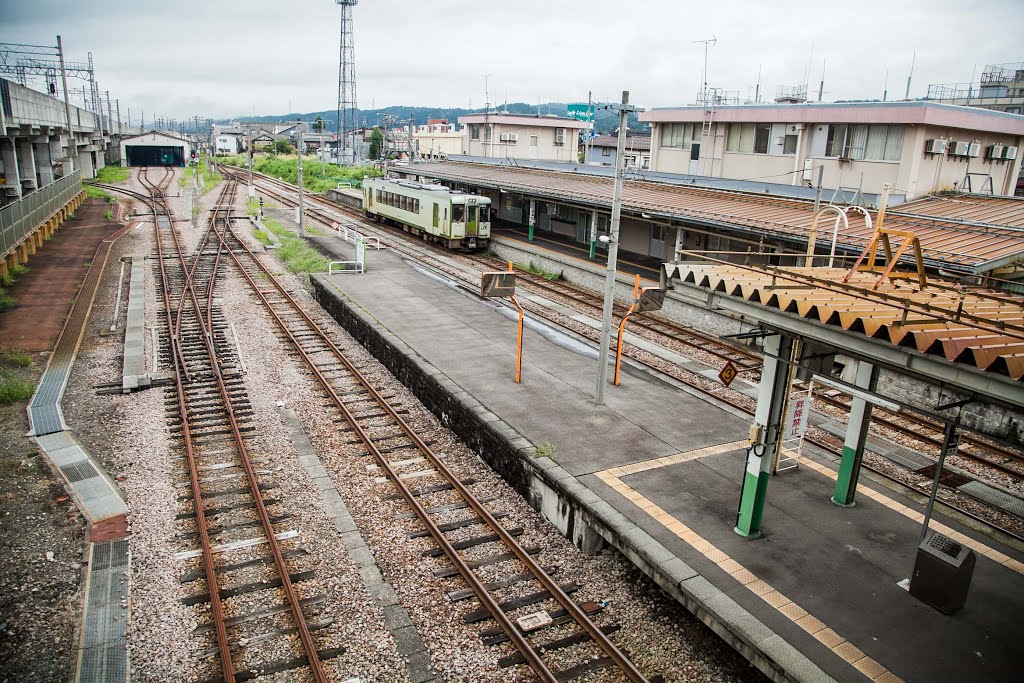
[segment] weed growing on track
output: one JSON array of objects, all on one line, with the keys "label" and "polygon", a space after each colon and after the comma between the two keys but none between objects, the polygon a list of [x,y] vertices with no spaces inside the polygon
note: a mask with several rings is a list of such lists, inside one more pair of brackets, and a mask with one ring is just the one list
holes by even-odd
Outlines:
[{"label": "weed growing on track", "polygon": [[557,280],[561,278],[561,274],[545,270],[539,266],[535,265],[532,261],[527,264],[529,265],[516,264],[517,267],[527,272],[544,278],[548,280]]},{"label": "weed growing on track", "polygon": [[[324,171],[324,163],[314,157],[306,157],[303,166],[303,183],[306,190],[312,192],[325,192],[336,187],[340,184],[360,186],[363,176],[380,177],[382,170],[372,165],[344,167],[328,163]],[[254,158],[253,170],[278,178],[293,185],[297,184],[297,155],[277,155],[257,154]],[[246,159],[244,154],[218,158],[219,163],[242,168],[246,168]]]},{"label": "weed growing on track", "polygon": [[535,457],[544,457],[555,461],[555,454],[557,449],[555,445],[546,442],[539,445],[535,448]]},{"label": "weed growing on track", "polygon": [[115,200],[109,193],[102,189],[91,186],[87,184],[85,186],[85,190],[87,198],[100,198],[111,202]]},{"label": "weed growing on track", "polygon": [[5,289],[11,286],[17,278],[23,275],[29,271],[29,267],[20,264],[10,267],[0,280],[0,311],[5,311],[14,308],[16,302]]},{"label": "weed growing on track", "polygon": [[9,295],[4,287],[0,286],[0,312],[12,309],[15,305],[15,300]]}]

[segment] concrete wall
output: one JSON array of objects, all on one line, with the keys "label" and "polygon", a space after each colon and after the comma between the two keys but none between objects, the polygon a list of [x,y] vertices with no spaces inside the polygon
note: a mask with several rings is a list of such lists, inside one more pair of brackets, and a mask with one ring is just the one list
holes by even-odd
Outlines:
[{"label": "concrete wall", "polygon": [[426,132],[418,132],[413,135],[414,143],[418,145],[418,153],[425,158],[438,158],[440,154],[446,156],[453,155],[463,154],[463,134],[459,132],[438,133]]}]

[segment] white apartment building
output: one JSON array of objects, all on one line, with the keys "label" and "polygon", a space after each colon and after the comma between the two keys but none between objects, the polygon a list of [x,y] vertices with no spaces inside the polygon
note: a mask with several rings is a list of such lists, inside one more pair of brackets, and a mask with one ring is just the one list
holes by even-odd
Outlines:
[{"label": "white apartment building", "polygon": [[586,122],[562,117],[513,114],[491,112],[459,116],[458,121],[462,126],[462,153],[472,156],[550,161],[576,162],[580,159],[579,131],[588,127]]},{"label": "white apartment building", "polygon": [[1024,116],[969,107],[922,102],[832,104],[813,103],[728,106],[707,110],[703,107],[661,108],[639,114],[640,121],[652,124],[651,165],[653,171],[743,180],[756,179],[795,185],[817,183],[818,167],[823,167],[823,187],[875,194],[888,182],[894,201],[950,190],[1013,196],[1022,161],[1021,147],[1024,142]]}]

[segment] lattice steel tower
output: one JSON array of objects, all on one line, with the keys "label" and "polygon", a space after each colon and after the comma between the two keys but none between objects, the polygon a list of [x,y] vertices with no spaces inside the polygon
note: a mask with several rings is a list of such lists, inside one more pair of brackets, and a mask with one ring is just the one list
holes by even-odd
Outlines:
[{"label": "lattice steel tower", "polygon": [[337,127],[339,163],[347,164],[355,162],[358,155],[356,143],[357,113],[356,82],[352,8],[359,0],[335,0],[341,6],[340,43],[338,92],[338,123]]}]

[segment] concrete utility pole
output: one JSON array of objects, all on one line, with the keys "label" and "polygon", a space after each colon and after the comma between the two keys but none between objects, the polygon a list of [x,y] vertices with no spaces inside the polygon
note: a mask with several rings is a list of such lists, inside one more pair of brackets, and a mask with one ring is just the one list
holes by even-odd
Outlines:
[{"label": "concrete utility pole", "polygon": [[66,117],[68,140],[68,154],[71,172],[75,171],[75,159],[77,152],[72,125],[66,71],[61,36],[57,35],[57,44],[61,71]]},{"label": "concrete utility pole", "polygon": [[303,140],[302,136],[301,120],[296,128],[297,136],[297,173],[298,195],[298,229],[300,238],[305,236],[304,223],[304,204],[303,181],[302,156]]},{"label": "concrete utility pole", "polygon": [[629,91],[623,91],[621,104],[618,108],[620,112],[620,122],[618,134],[615,177],[611,217],[610,234],[607,239],[608,249],[608,257],[604,296],[601,335],[599,345],[599,360],[598,377],[594,403],[604,405],[605,388],[607,383],[610,333],[613,309],[616,274],[616,264],[622,199],[624,154],[627,123],[629,113],[643,110],[629,104]]},{"label": "concrete utility pole", "polygon": [[589,161],[589,153],[591,148],[592,130],[592,91],[588,91],[587,127],[586,129],[584,145],[584,158],[583,162],[585,166]]},{"label": "concrete utility pole", "polygon": [[248,197],[251,198],[254,196],[253,180],[253,150],[251,128],[247,126],[246,131],[246,135],[249,173],[248,174]]},{"label": "concrete utility pole", "polygon": [[115,99],[115,107],[117,116],[118,130],[119,136],[122,132],[122,127],[119,106],[119,99]]}]

